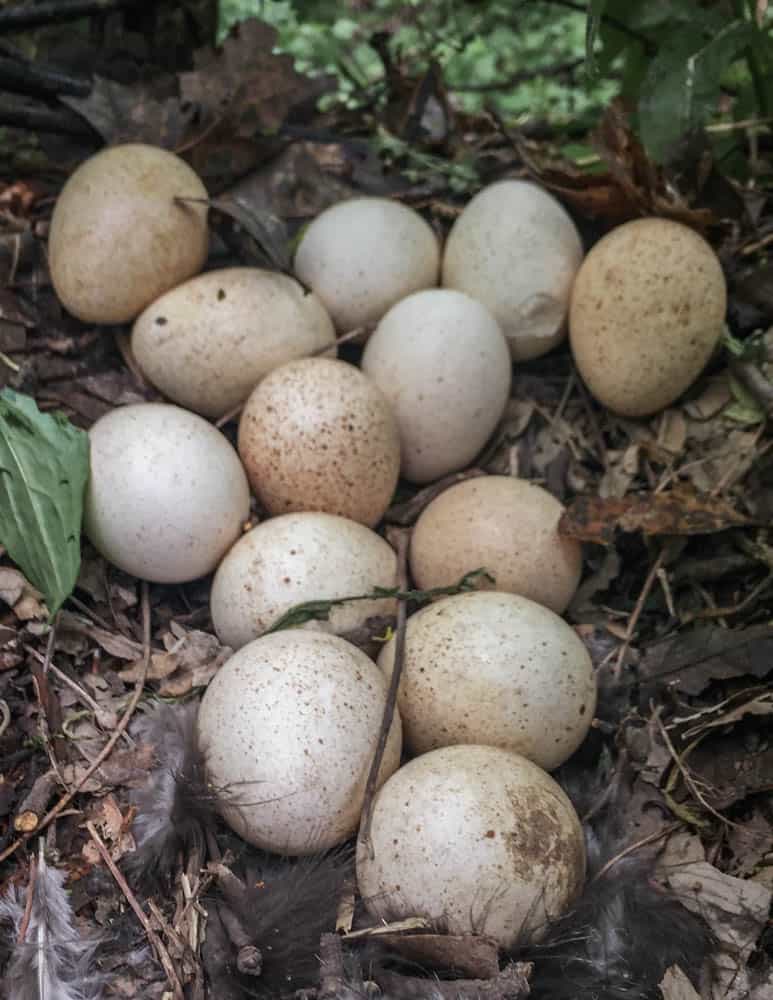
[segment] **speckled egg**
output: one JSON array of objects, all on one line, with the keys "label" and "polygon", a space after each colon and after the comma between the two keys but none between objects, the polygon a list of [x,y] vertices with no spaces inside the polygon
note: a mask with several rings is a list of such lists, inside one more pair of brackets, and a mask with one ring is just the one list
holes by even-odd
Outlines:
[{"label": "speckled egg", "polygon": [[514,179],[505,179],[487,186],[470,200],[453,226],[446,243],[442,267],[442,284],[466,293],[484,304],[497,319],[507,339],[514,359],[524,361],[543,355],[564,338],[572,282],[582,260],[583,249],[579,234],[570,216],[554,197],[533,183]]},{"label": "speckled egg", "polygon": [[[407,624],[405,655],[398,700],[407,748],[417,755],[450,744],[485,744],[516,751],[549,771],[561,765],[582,743],[590,727],[596,704],[596,684],[590,656],[574,630],[554,612],[525,598],[506,593],[482,592],[446,597],[412,615]],[[383,648],[377,662],[389,679],[393,670],[395,639],[391,639]]]},{"label": "speckled egg", "polygon": [[130,344],[142,372],[158,389],[175,402],[205,416],[217,418],[233,410],[248,397],[263,376],[283,363],[322,351],[328,345],[335,356],[335,331],[328,315],[316,295],[305,292],[295,280],[283,274],[255,268],[237,267],[206,272],[180,285],[158,298],[135,320]]},{"label": "speckled egg", "polygon": [[444,922],[450,934],[479,934],[491,936],[505,947],[538,939],[549,921],[564,913],[581,889],[585,872],[585,850],[581,825],[569,800],[557,783],[536,765],[517,754],[495,747],[466,745],[441,748],[414,759],[392,775],[375,798],[371,830],[373,858],[366,843],[358,843],[357,874],[359,889],[372,916],[386,921],[418,916]]},{"label": "speckled egg", "polygon": [[572,294],[570,313],[570,344],[579,372],[593,395],[608,408],[624,416],[639,417],[659,412],[679,397],[701,373],[721,337],[726,309],[726,284],[720,263],[710,244],[688,227],[666,219],[645,217],[613,229],[593,247],[579,270]]},{"label": "speckled egg", "polygon": [[[310,601],[335,599],[370,593],[375,587],[390,588],[396,585],[397,557],[391,546],[372,530],[350,519],[324,513],[302,512],[270,518],[240,538],[223,559],[214,577],[211,593],[211,612],[214,628],[221,641],[235,649],[256,638],[294,606]],[[396,615],[396,602],[391,599],[352,602],[332,608],[328,619],[309,621],[306,627],[343,635],[365,629],[369,635],[383,632],[385,619]],[[368,629],[368,622],[373,622],[374,633]]]},{"label": "speckled egg", "polygon": [[466,480],[447,489],[430,502],[417,520],[411,541],[410,558],[411,572],[418,587],[425,589],[456,584],[467,572],[483,567],[496,579],[493,585],[481,579],[477,585],[522,595],[560,614],[566,609],[578,585],[582,569],[582,550],[578,541],[559,535],[557,527],[564,508],[551,494],[537,485],[512,477],[491,475]]},{"label": "speckled egg", "polygon": [[[57,200],[51,221],[48,243],[50,273],[56,293],[67,310],[86,323],[115,324],[131,321],[155,298],[201,271],[208,253],[207,192],[200,178],[183,160],[166,150],[145,144],[132,143],[108,147],[86,160],[70,175]],[[196,199],[182,204],[177,198]]]},{"label": "speckled egg", "polygon": [[238,536],[249,515],[250,499],[247,479],[236,452],[224,435],[200,416],[175,406],[153,402],[118,407],[100,418],[90,429],[90,475],[85,496],[84,530],[94,546],[113,564],[136,577],[159,583],[182,583],[210,573]]},{"label": "speckled egg", "polygon": [[390,503],[400,468],[400,442],[397,424],[390,405],[379,389],[354,366],[335,360],[316,358],[291,362],[271,372],[251,394],[242,412],[238,437],[239,452],[254,490],[270,514],[298,511],[320,511],[341,515],[373,527],[381,518]]},{"label": "speckled egg", "polygon": [[[204,695],[198,717],[199,742],[205,758],[208,781],[219,790],[221,812],[232,829],[246,841],[267,850],[292,855],[310,854],[342,843],[357,829],[367,778],[374,755],[386,697],[386,682],[377,667],[363,652],[341,638],[317,632],[290,630],[269,634],[242,647],[215,675]],[[397,713],[390,731],[379,777],[382,782],[398,767],[401,749],[401,725]]]},{"label": "speckled egg", "polygon": [[459,292],[438,289],[415,293],[394,306],[381,321],[365,347],[361,362],[364,373],[380,387],[396,412],[400,433],[403,477],[415,483],[427,483],[468,465],[482,448],[502,416],[510,392],[511,363],[507,345],[498,324],[484,306]]},{"label": "speckled egg", "polygon": [[438,281],[440,254],[438,240],[430,227],[418,213],[401,203],[378,197],[360,197],[339,202],[322,212],[306,229],[295,256],[294,266],[297,277],[317,294],[328,310],[339,332],[346,332],[378,322],[391,306],[414,291],[434,286]]}]

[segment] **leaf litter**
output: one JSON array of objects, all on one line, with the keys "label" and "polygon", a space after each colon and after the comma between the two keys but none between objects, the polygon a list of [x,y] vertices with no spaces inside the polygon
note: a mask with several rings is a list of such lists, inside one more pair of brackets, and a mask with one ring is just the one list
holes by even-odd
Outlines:
[{"label": "leaf litter", "polygon": [[[587,397],[564,350],[516,372],[506,418],[471,474],[521,475],[546,486],[568,505],[565,527],[585,541],[587,574],[568,614],[597,667],[601,700],[588,743],[560,776],[595,837],[605,838],[605,864],[622,878],[628,861],[654,864],[652,880],[669,888],[711,933],[708,978],[696,985],[677,960],[662,971],[664,997],[770,997],[773,986],[769,919],[773,877],[770,732],[772,637],[770,619],[773,554],[767,527],[773,513],[773,458],[765,432],[765,384],[740,378],[739,357],[726,350],[685,398],[651,420],[629,421],[605,412]],[[41,812],[81,782],[143,680],[149,701],[187,712],[229,653],[212,635],[205,583],[150,588],[150,639],[146,663],[138,583],[108,566],[86,546],[81,570],[66,543],[80,517],[76,496],[84,449],[77,432],[116,405],[159,397],[128,368],[114,340],[64,314],[41,276],[46,222],[59,182],[56,171],[23,190],[14,176],[0,194],[0,236],[12,239],[2,311],[0,381],[17,393],[9,398],[68,473],[68,524],[50,549],[27,554],[32,538],[0,537],[7,551],[0,567],[0,709],[0,875],[4,889],[30,886],[30,849],[5,856],[15,837],[13,822],[36,786],[50,792]],[[192,67],[157,67],[143,83],[111,78],[101,65],[87,98],[61,98],[107,141],[151,141],[183,152],[217,193],[229,229],[241,229],[253,244],[224,242],[223,255],[263,252],[275,266],[286,266],[289,239],[320,209],[358,191],[393,193],[426,208],[443,229],[460,207],[447,173],[417,176],[417,165],[433,146],[414,129],[422,110],[418,83],[393,66],[390,123],[395,139],[387,160],[374,151],[368,113],[314,111],[326,81],[305,79],[274,49],[274,30],[252,20],[231,35],[220,50],[200,46]],[[228,967],[242,951],[250,921],[236,882],[231,900],[220,884],[231,876],[253,892],[255,856],[215,820],[210,832],[221,858],[207,869],[196,838],[176,840],[169,856],[171,893],[143,895],[154,947],[125,905],[126,893],[108,874],[93,829],[111,858],[123,866],[136,845],[133,821],[148,772],[165,785],[192,765],[171,760],[162,738],[131,726],[46,833],[58,856],[57,885],[67,880],[74,916],[88,933],[110,927],[114,945],[100,949],[99,967],[110,971],[109,996],[162,997],[173,980],[203,997],[204,970],[217,997],[237,996]],[[589,174],[557,156],[553,148],[504,129],[488,115],[451,121],[441,140],[449,160],[463,148],[476,150],[481,177],[496,171],[532,177],[565,200],[587,232],[650,212],[688,223],[713,238],[732,278],[730,314],[746,334],[770,319],[770,303],[758,271],[751,280],[742,265],[766,221],[765,208],[744,205],[711,163],[699,178],[683,170],[679,178],[650,162],[619,105],[613,105],[593,138],[604,169]],[[387,519],[409,527],[430,497],[424,491],[400,498]],[[85,136],[68,139],[57,164],[60,176],[97,147]],[[40,467],[42,486],[61,488],[56,462]],[[473,970],[479,943],[460,941],[457,948]],[[52,640],[45,617],[63,603]],[[740,358],[770,378],[770,361]],[[149,45],[131,58],[151,70]],[[541,962],[538,954],[532,986],[539,997]],[[53,561],[68,571],[51,587]],[[260,892],[251,893],[247,908],[260,905]],[[18,393],[37,399],[35,412]]]}]

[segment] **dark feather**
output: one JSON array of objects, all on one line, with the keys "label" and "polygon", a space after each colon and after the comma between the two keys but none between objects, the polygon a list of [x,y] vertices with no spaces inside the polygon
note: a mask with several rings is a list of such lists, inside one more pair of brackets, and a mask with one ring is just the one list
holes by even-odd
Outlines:
[{"label": "dark feather", "polygon": [[338,905],[345,882],[353,872],[352,852],[345,848],[326,853],[293,859],[267,857],[249,870],[241,892],[226,892],[226,901],[239,920],[251,943],[259,949],[262,960],[262,971],[260,977],[250,980],[250,987],[257,995],[280,996],[302,988],[316,985],[319,975],[319,949],[321,934],[334,930]]},{"label": "dark feather", "polygon": [[133,796],[137,811],[132,830],[138,849],[125,860],[126,872],[132,881],[149,889],[162,885],[169,879],[181,851],[202,849],[206,830],[214,826],[217,812],[217,796],[206,780],[203,755],[198,746],[196,726],[198,701],[181,705],[161,705],[134,726],[132,732],[136,738],[154,746],[157,763],[144,786]]},{"label": "dark feather", "polygon": [[14,938],[9,960],[2,979],[4,994],[8,1000],[98,1000],[102,996],[103,978],[94,970],[94,956],[100,942],[80,935],[75,927],[72,909],[64,888],[65,874],[49,867],[41,854],[34,882],[32,904],[23,942],[18,940],[25,921],[26,891],[12,886],[0,900],[0,922],[10,924],[9,937]]},{"label": "dark feather", "polygon": [[668,968],[675,963],[697,984],[701,966],[710,951],[711,938],[705,925],[680,904],[675,896],[659,887],[651,878],[652,864],[623,861],[588,885],[580,899],[570,912],[553,924],[539,945],[518,955],[535,962],[531,993],[538,1000],[647,1000],[661,996],[658,986]]}]

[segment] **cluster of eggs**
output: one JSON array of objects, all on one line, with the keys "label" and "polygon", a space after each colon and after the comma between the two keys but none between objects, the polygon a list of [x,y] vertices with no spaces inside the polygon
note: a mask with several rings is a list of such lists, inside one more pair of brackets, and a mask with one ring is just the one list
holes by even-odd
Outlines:
[{"label": "cluster of eggs", "polygon": [[[724,282],[711,248],[687,228],[651,218],[614,230],[584,258],[576,226],[558,202],[531,182],[501,181],[486,188],[465,206],[442,250],[435,233],[416,211],[384,198],[355,198],[327,209],[303,233],[294,261],[297,278],[244,266],[201,273],[208,251],[206,190],[185,162],[158,148],[130,144],[106,150],[82,165],[66,183],[55,208],[48,243],[52,281],[66,309],[90,323],[133,323],[131,345],[140,370],[173,404],[147,403],[116,408],[94,424],[84,526],[91,541],[113,564],[143,579],[170,584],[212,573],[211,616],[218,637],[235,650],[203,695],[198,731],[225,818],[246,840],[268,850],[298,855],[340,844],[357,830],[394,662],[394,639],[386,637],[376,663],[344,636],[395,614],[396,553],[376,531],[399,480],[428,484],[471,463],[498,424],[510,395],[511,363],[543,355],[563,337],[568,319],[576,363],[595,395],[624,414],[644,413],[668,404],[699,373],[718,338],[724,312]],[[496,583],[434,601],[413,614],[407,623],[404,668],[373,807],[371,841],[358,855],[358,881],[368,907],[381,918],[423,913],[458,931],[482,930],[507,944],[533,934],[570,903],[585,875],[582,830],[568,798],[548,773],[574,753],[590,727],[597,697],[590,657],[562,617],[581,576],[581,548],[556,530],[562,506],[542,488],[510,477],[482,476],[446,488],[424,509],[412,533],[409,561],[414,584],[423,590],[453,587],[466,573],[484,567]],[[373,594],[332,608],[329,620],[298,629],[268,632],[281,615],[299,603]],[[336,359],[336,334],[358,330],[364,346],[359,368]],[[237,450],[211,422],[241,408]],[[269,517],[245,532],[252,490]],[[623,361],[622,339],[638,356],[635,371]],[[635,289],[625,254],[644,275]]]}]

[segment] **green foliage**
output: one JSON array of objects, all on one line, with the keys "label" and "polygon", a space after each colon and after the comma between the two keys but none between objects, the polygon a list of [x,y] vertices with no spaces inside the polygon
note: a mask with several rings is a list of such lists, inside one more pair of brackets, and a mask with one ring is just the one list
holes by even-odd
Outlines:
[{"label": "green foliage", "polygon": [[7,389],[0,392],[0,541],[28,579],[44,595],[49,612],[53,616],[74,587],[80,567],[80,535],[84,492],[89,470],[88,435],[73,426],[62,414],[41,414],[32,398]]},{"label": "green foliage", "polygon": [[[490,105],[507,120],[550,119],[557,127],[565,123],[591,128],[605,104],[618,93],[635,109],[635,124],[652,158],[665,163],[678,149],[682,138],[710,123],[721,123],[726,130],[714,140],[716,158],[727,172],[743,173],[746,158],[737,156],[739,141],[727,128],[735,121],[773,116],[773,14],[754,0],[584,0],[481,0],[475,3],[456,0],[264,0],[222,0],[222,29],[240,18],[257,14],[277,27],[280,48],[293,54],[301,71],[334,73],[340,82],[336,99],[352,106],[363,102],[377,108],[385,86],[384,66],[372,42],[375,32],[387,32],[391,56],[416,76],[434,60],[440,65],[456,106],[471,113]],[[454,184],[462,191],[466,179],[455,177]]]},{"label": "green foliage", "polygon": [[[579,62],[584,54],[585,18],[582,10],[573,11],[542,2],[494,0],[473,4],[447,0],[371,0],[366,5],[352,2],[330,3],[325,0],[222,0],[220,21],[224,30],[237,19],[256,15],[278,28],[280,49],[292,53],[301,72],[331,73],[339,79],[338,99],[352,106],[362,100],[378,98],[384,82],[384,65],[370,42],[375,32],[389,31],[391,55],[417,75],[434,60],[443,68],[445,80],[459,108],[474,112],[490,104],[505,117],[548,118],[560,123],[588,114],[590,120],[618,88],[608,78],[585,88],[581,66],[556,74],[556,67]],[[549,71],[545,76],[537,72],[544,67]]]}]

